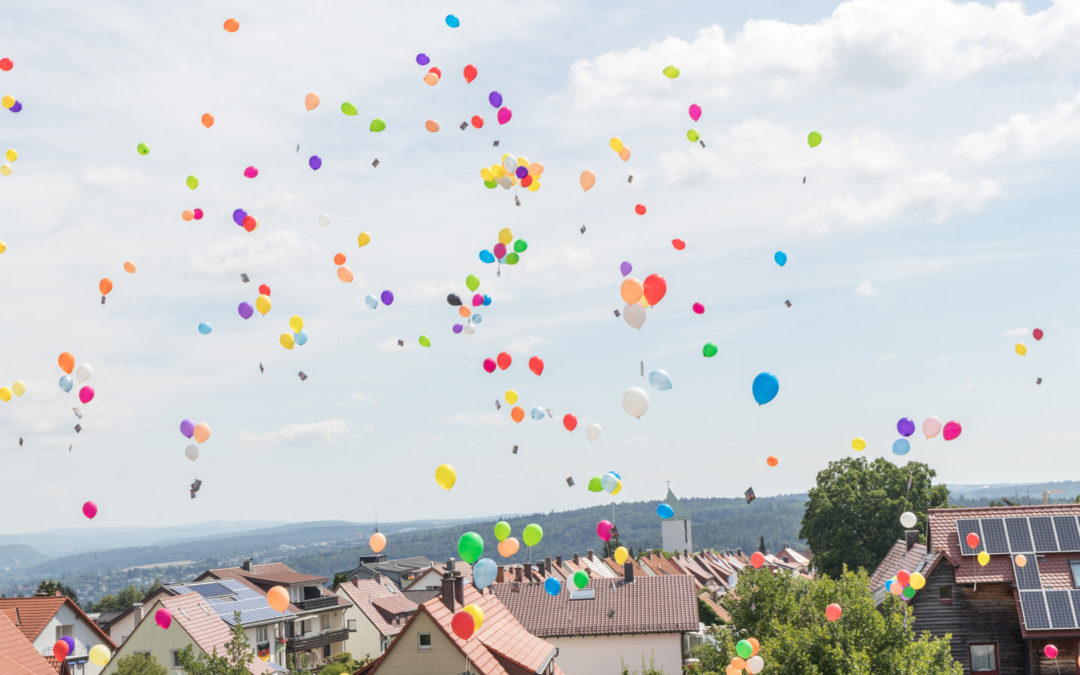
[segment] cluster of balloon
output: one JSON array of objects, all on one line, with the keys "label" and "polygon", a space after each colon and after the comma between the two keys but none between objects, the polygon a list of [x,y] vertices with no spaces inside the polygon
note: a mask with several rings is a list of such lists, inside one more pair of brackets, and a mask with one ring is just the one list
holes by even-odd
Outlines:
[{"label": "cluster of balloon", "polygon": [[463,640],[467,640],[479,630],[484,620],[484,614],[480,607],[475,604],[469,604],[454,614],[451,623],[452,630],[457,637]]},{"label": "cluster of balloon", "polygon": [[289,604],[289,593],[287,589],[281,586],[277,585],[271,588],[267,593],[267,601],[271,609],[280,613],[284,613],[287,609]]},{"label": "cluster of balloon", "polygon": [[911,573],[904,569],[901,569],[891,578],[887,580],[884,585],[886,591],[894,595],[900,596],[907,600],[913,598],[916,592],[924,587],[926,583],[926,578],[919,572]]},{"label": "cluster of balloon", "polygon": [[758,653],[760,649],[760,643],[756,638],[750,637],[736,642],[736,656],[732,658],[725,670],[725,675],[740,675],[744,669],[750,674],[755,675],[761,672],[764,667],[764,660]]},{"label": "cluster of balloon", "polygon": [[[525,157],[515,157],[510,154],[504,154],[499,163],[481,169],[480,173],[485,187],[492,189],[501,186],[507,190],[514,186],[518,185],[532,192],[540,190],[540,177],[544,170],[543,164],[538,162],[531,162]],[[474,118],[474,125],[479,118]]]},{"label": "cluster of balloon", "polygon": [[185,449],[185,456],[193,462],[197,460],[199,456],[199,446],[209,439],[211,431],[209,425],[205,423],[196,423],[190,419],[183,419],[180,424],[180,432],[185,438],[192,439],[196,442],[188,445]]},{"label": "cluster of balloon", "polygon": [[86,501],[82,506],[82,512],[85,517],[92,520],[96,516],[98,512],[98,508],[95,502],[91,501]]},{"label": "cluster of balloon", "polygon": [[617,137],[612,137],[609,141],[609,146],[619,157],[624,162],[629,160],[631,156],[631,152],[629,147],[625,145],[621,139]]},{"label": "cluster of balloon", "polygon": [[514,240],[513,231],[509,228],[502,228],[497,235],[497,241],[490,250],[481,250],[478,256],[482,263],[489,264],[497,262],[501,264],[516,265],[520,260],[520,256],[528,249],[528,243],[522,239]]},{"label": "cluster of balloon", "polygon": [[[929,417],[923,422],[922,429],[923,433],[927,440],[934,438],[940,433],[945,441],[955,440],[962,432],[962,427],[957,421],[950,421],[943,424],[939,417]],[[909,418],[901,418],[897,424],[897,430],[901,437],[895,441],[892,448],[894,454],[903,455],[910,451],[910,443],[907,438],[914,434],[916,426],[914,421]]]},{"label": "cluster of balloon", "polygon": [[[14,149],[8,148],[3,155],[8,162],[15,162],[18,158],[18,152]],[[7,176],[11,175],[13,171],[11,164],[5,163],[0,166],[0,174]]]},{"label": "cluster of balloon", "polygon": [[[974,532],[969,532],[965,538],[965,542],[970,549],[979,549],[981,542],[980,536]],[[985,549],[980,551],[975,558],[980,566],[986,566],[990,561],[990,555]]]},{"label": "cluster of balloon", "polygon": [[[0,105],[11,112],[16,113],[20,112],[23,108],[22,103],[10,95],[4,95],[0,100]],[[3,174],[7,176],[11,174]]]},{"label": "cluster of balloon", "polygon": [[[519,549],[520,544],[517,538],[511,536],[512,529],[509,523],[505,521],[498,521],[494,527],[494,534],[498,544],[497,549],[502,557],[508,558],[516,554]],[[474,569],[474,584],[475,582],[475,567]]]},{"label": "cluster of balloon", "polygon": [[[447,294],[447,302],[452,307],[457,307],[458,315],[465,320],[465,324],[454,324],[451,331],[458,335],[463,332],[467,335],[472,335],[475,331],[474,324],[482,323],[482,316],[473,309],[483,306],[490,306],[492,300],[489,295],[474,292],[479,288],[480,282],[479,278],[473,274],[468,274],[465,280],[465,285],[469,292],[473,294],[470,301],[463,301],[461,295],[454,293]],[[513,254],[515,264],[517,261],[517,254]],[[503,232],[510,232],[507,228]]]},{"label": "cluster of balloon", "polygon": [[382,305],[390,306],[394,301],[395,297],[392,291],[388,290],[383,290],[378,298],[374,294],[370,294],[365,297],[365,305],[372,309],[376,309],[379,305],[381,300]]},{"label": "cluster of balloon", "polygon": [[443,464],[436,467],[435,478],[438,485],[447,491],[451,490],[456,482],[456,471],[450,464]]},{"label": "cluster of balloon", "polygon": [[650,401],[647,393],[642,387],[631,387],[624,391],[622,398],[622,404],[625,411],[630,415],[639,419],[643,416],[648,409]]},{"label": "cluster of balloon", "polygon": [[[93,374],[93,367],[88,363],[79,364],[76,369],[75,358],[70,352],[62,352],[58,358],[58,364],[65,374],[59,379],[59,387],[65,392],[71,392],[75,383],[71,376],[73,369],[77,380],[80,384],[90,379]],[[95,398],[95,392],[92,386],[84,385],[78,390],[78,398],[82,404],[87,404]]]},{"label": "cluster of balloon", "polygon": [[[1014,348],[1016,354],[1022,356],[1026,355],[1028,348],[1023,342],[1017,342]],[[1041,341],[1044,335],[1043,329],[1035,328],[1032,333],[1032,337],[1037,341]]]},{"label": "cluster of balloon", "polygon": [[258,288],[259,295],[253,304],[245,301],[239,304],[237,310],[240,317],[245,320],[249,319],[253,314],[256,311],[265,316],[270,310],[272,306],[270,297],[271,291],[270,287],[266,284],[261,284]]},{"label": "cluster of balloon", "polygon": [[[688,113],[692,121],[695,122],[699,121],[702,114],[702,108],[697,104],[691,104],[688,109]],[[696,129],[690,128],[686,134],[687,140],[692,143],[697,143],[700,139],[700,134]]]},{"label": "cluster of balloon", "polygon": [[250,233],[255,231],[258,227],[259,223],[256,217],[248,213],[245,209],[239,208],[233,210],[232,218],[235,224]]},{"label": "cluster of balloon", "polygon": [[16,397],[20,397],[24,395],[27,389],[25,382],[21,380],[17,380],[9,387],[0,387],[0,401],[7,402],[11,400],[13,396]]},{"label": "cluster of balloon", "polygon": [[201,220],[204,216],[204,211],[200,208],[195,208],[193,209],[187,209],[182,212],[181,215],[182,220],[188,222],[192,220]]},{"label": "cluster of balloon", "polygon": [[646,309],[656,305],[665,297],[667,290],[666,280],[660,274],[649,274],[643,282],[633,277],[626,277],[632,270],[632,266],[627,260],[620,265],[620,270],[624,277],[620,289],[620,295],[626,304],[623,309],[623,317],[627,324],[636,329],[640,330],[646,319]]},{"label": "cluster of balloon", "polygon": [[622,488],[622,483],[621,476],[612,470],[600,476],[592,477],[589,481],[588,486],[588,490],[592,492],[606,492],[612,495],[618,494]]},{"label": "cluster of balloon", "polygon": [[[432,66],[423,77],[424,82],[430,86],[435,86],[441,80],[442,72],[438,67]],[[430,65],[430,58],[424,53],[418,53],[416,57],[417,64],[421,66],[426,66]]]},{"label": "cluster of balloon", "polygon": [[286,349],[291,350],[294,346],[303,346],[308,340],[307,334],[303,331],[304,323],[303,319],[298,315],[294,315],[289,320],[289,326],[293,333],[282,333],[279,340],[281,345]]},{"label": "cluster of balloon", "polygon": [[64,636],[53,644],[53,654],[57,661],[63,663],[68,654],[74,651],[75,646],[74,639],[70,636]]},{"label": "cluster of balloon", "polygon": [[762,372],[757,375],[754,380],[752,386],[752,393],[755,400],[759,406],[765,405],[773,400],[777,396],[779,389],[779,383],[778,379],[774,374],[767,372]]}]

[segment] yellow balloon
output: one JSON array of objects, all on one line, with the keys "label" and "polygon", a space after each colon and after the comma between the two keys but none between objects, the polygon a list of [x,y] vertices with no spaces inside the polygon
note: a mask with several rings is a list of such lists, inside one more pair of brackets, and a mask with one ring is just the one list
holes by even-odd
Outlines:
[{"label": "yellow balloon", "polygon": [[461,609],[473,617],[475,624],[475,630],[479,630],[484,620],[484,614],[480,607],[474,604],[470,604]]},{"label": "yellow balloon", "polygon": [[1022,343],[1017,343],[1014,348],[1017,354],[1023,356],[1027,353],[1027,346]]},{"label": "yellow balloon", "polygon": [[0,105],[2,105],[4,109],[9,109],[13,107],[15,103],[14,97],[10,95],[5,95],[0,101]]},{"label": "yellow balloon", "polygon": [[444,464],[437,467],[435,474],[437,484],[446,490],[450,490],[454,485],[456,481],[456,472],[453,467],[447,464]]},{"label": "yellow balloon", "polygon": [[13,149],[8,149],[5,153],[6,159],[13,162],[18,159],[18,152]]},{"label": "yellow balloon", "polygon": [[528,167],[529,163],[529,161],[523,156],[517,158],[517,162],[518,166],[521,166]]},{"label": "yellow balloon", "polygon": [[296,333],[300,332],[303,328],[304,323],[302,318],[298,315],[293,315],[289,320],[289,325],[295,334]]},{"label": "yellow balloon", "polygon": [[493,172],[490,168],[483,168],[480,173],[483,180],[487,181],[491,181],[495,180],[495,176]]},{"label": "yellow balloon", "polygon": [[507,404],[512,405],[516,403],[518,399],[518,393],[514,390],[511,389],[506,392],[505,397]]},{"label": "yellow balloon", "polygon": [[271,308],[271,302],[269,296],[264,295],[260,295],[256,300],[255,304],[256,310],[260,312],[261,315],[266,315]]},{"label": "yellow balloon", "polygon": [[990,560],[989,554],[985,550],[978,553],[977,560],[980,566],[984,566],[988,564]]},{"label": "yellow balloon", "polygon": [[363,247],[368,244],[371,240],[371,236],[367,231],[359,233],[357,240],[358,247]]},{"label": "yellow balloon", "polygon": [[506,174],[505,168],[500,165],[492,166],[491,170],[496,179],[504,177]]},{"label": "yellow balloon", "polygon": [[498,234],[498,241],[505,245],[510,245],[513,239],[513,234],[510,228],[502,228]]},{"label": "yellow balloon", "polygon": [[0,387],[0,400],[6,402],[12,400],[12,391],[7,387]]},{"label": "yellow balloon", "polygon": [[511,156],[510,153],[504,153],[500,159],[500,166],[504,161],[505,163],[506,158]]},{"label": "yellow balloon", "polygon": [[612,137],[609,142],[609,145],[613,151],[617,153],[621,152],[623,147],[623,143],[620,138],[616,137]]},{"label": "yellow balloon", "polygon": [[283,333],[280,337],[280,342],[283,347],[290,350],[294,347],[294,339],[292,334],[287,333]]},{"label": "yellow balloon", "polygon": [[528,190],[531,192],[535,192],[540,189],[541,185],[540,181],[535,180],[529,185]]},{"label": "yellow balloon", "polygon": [[619,565],[623,565],[629,557],[629,553],[626,547],[620,546],[614,551],[613,555],[615,562]]},{"label": "yellow balloon", "polygon": [[617,482],[616,487],[612,490],[611,494],[613,495],[617,495],[621,490],[623,486],[621,479],[620,478]]},{"label": "yellow balloon", "polygon": [[0,241],[0,253],[4,253],[6,250],[6,245],[4,242]]},{"label": "yellow balloon", "polygon": [[12,174],[12,167],[8,164],[0,165],[0,175],[9,176]]},{"label": "yellow balloon", "polygon": [[863,438],[859,437],[853,439],[851,443],[852,448],[856,451],[861,451],[865,450],[866,446],[866,442]]},{"label": "yellow balloon", "polygon": [[910,575],[909,585],[916,590],[920,590],[925,586],[926,580],[924,576],[920,573],[916,572]]},{"label": "yellow balloon", "polygon": [[89,652],[89,659],[94,665],[103,666],[107,665],[111,657],[111,653],[107,647],[101,644],[98,644],[91,648]]},{"label": "yellow balloon", "polygon": [[16,397],[20,397],[24,395],[26,391],[26,383],[20,380],[18,380],[13,383],[12,388],[13,393]]}]

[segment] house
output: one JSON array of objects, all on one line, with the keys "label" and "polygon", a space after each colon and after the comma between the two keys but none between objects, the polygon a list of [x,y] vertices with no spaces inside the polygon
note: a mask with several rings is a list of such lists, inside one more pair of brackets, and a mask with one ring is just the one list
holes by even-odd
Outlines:
[{"label": "house", "polygon": [[322,586],[328,578],[303,574],[282,563],[254,564],[251,559],[247,559],[238,567],[211,569],[197,577],[196,581],[234,579],[257,591],[263,596],[274,586],[282,586],[288,591],[290,600],[288,610],[294,616],[284,624],[285,664],[292,658],[296,664],[319,665],[334,655],[344,651],[349,632],[345,619],[345,611],[350,603]]},{"label": "house", "polygon": [[669,484],[667,494],[664,501],[674,512],[673,517],[661,521],[662,549],[666,551],[693,551],[691,521],[689,513],[673,493]]},{"label": "house", "polygon": [[53,596],[41,596],[26,598],[0,598],[0,609],[30,642],[38,653],[52,658],[54,643],[66,635],[74,639],[75,647],[64,660],[73,675],[97,675],[102,672],[102,667],[90,663],[88,656],[90,648],[98,644],[103,644],[111,651],[116,649],[115,643],[69,598],[58,593]]},{"label": "house", "polygon": [[[446,569],[437,563],[431,562],[427,569],[416,572],[414,577],[402,587],[402,591],[425,591],[438,592],[441,587],[441,582]],[[471,582],[472,572],[471,565],[457,560],[454,567],[462,574],[465,583]],[[377,573],[380,577],[382,573]]]},{"label": "house", "polygon": [[[927,584],[909,600],[915,619],[915,629],[939,636],[951,634],[951,653],[968,674],[1001,675],[1076,673],[1080,630],[1080,505],[1064,504],[929,510],[926,552],[908,572],[920,571]],[[887,569],[880,565],[873,578],[877,581],[893,576],[887,572],[896,566],[897,545],[886,558],[893,558]],[[900,553],[910,565],[919,555],[918,544]],[[1044,648],[1051,643],[1059,650],[1056,660],[1045,657]],[[985,566],[978,564],[977,555],[985,550],[990,559]],[[979,537],[975,548],[966,543],[971,533]]]},{"label": "house", "polygon": [[492,585],[493,592],[530,633],[558,648],[559,664],[569,673],[587,673],[591,675],[620,675],[622,663],[634,670],[639,669],[643,658],[647,664],[651,658],[667,673],[681,673],[695,633],[699,630],[697,595],[691,578],[684,574],[636,577],[633,566],[626,563],[622,579],[592,578],[587,587],[581,591],[565,583],[558,596],[549,596],[542,583],[503,582]]},{"label": "house", "polygon": [[[558,651],[555,646],[529,633],[500,600],[490,592],[481,593],[471,585],[465,585],[461,574],[454,567],[453,560],[447,562],[440,595],[422,604],[380,658],[358,672],[364,675],[432,675],[456,674],[461,675],[564,675],[555,661]],[[484,616],[483,624],[469,640],[462,640],[451,629],[452,616],[468,604],[480,606]]]},{"label": "house", "polygon": [[422,556],[388,561],[385,555],[381,555],[359,556],[359,565],[350,570],[336,574],[335,577],[343,577],[347,580],[354,578],[366,579],[373,578],[377,573],[389,578],[399,588],[404,588],[415,578],[431,568],[433,562]]},{"label": "house", "polygon": [[151,590],[141,602],[135,603],[131,607],[105,622],[100,616],[96,622],[109,636],[116,645],[122,645],[133,632],[135,628],[144,617],[144,607],[151,607],[159,598],[175,595],[166,588],[160,587]]},{"label": "house", "polygon": [[[8,617],[13,610],[0,611],[0,673],[7,675],[57,675],[58,670],[45,659],[38,651],[30,641]],[[70,672],[64,663],[61,674]]]},{"label": "house", "polygon": [[911,573],[919,572],[924,574],[930,562],[936,555],[928,552],[925,545],[918,543],[918,530],[905,530],[905,539],[897,540],[883,559],[875,569],[869,579],[869,586],[876,606],[880,606],[888,592],[885,588],[886,581],[894,577],[901,569]]},{"label": "house", "polygon": [[346,611],[350,632],[344,648],[358,660],[365,657],[376,658],[382,654],[418,607],[418,603],[412,601],[389,579],[378,574],[375,578],[369,579],[354,578],[337,586],[335,590],[337,595],[349,601],[355,607]]}]

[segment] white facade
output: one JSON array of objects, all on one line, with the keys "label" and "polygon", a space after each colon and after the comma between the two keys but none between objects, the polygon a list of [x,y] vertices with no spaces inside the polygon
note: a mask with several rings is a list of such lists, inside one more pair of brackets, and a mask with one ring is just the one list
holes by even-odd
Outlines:
[{"label": "white facade", "polygon": [[[344,651],[348,652],[357,660],[367,657],[374,659],[379,657],[383,652],[383,637],[379,631],[363,613],[351,602],[344,614],[347,625],[351,628],[355,625],[355,631],[351,631],[345,643]],[[341,597],[350,600],[344,591],[339,588],[336,593]]]},{"label": "white facade", "polygon": [[71,636],[75,643],[75,649],[66,659],[73,675],[99,675],[104,668],[90,663],[88,657],[90,648],[98,644],[104,644],[100,635],[86,619],[65,602],[33,642],[35,649],[44,656],[52,656],[54,643],[65,635]]},{"label": "white facade", "polygon": [[559,649],[557,661],[560,668],[568,675],[586,674],[591,675],[621,675],[623,663],[632,672],[642,671],[642,658],[647,667],[655,658],[655,667],[666,673],[683,673],[682,637],[680,633],[659,634],[577,637],[548,637],[544,640]]},{"label": "white facade", "polygon": [[670,552],[693,551],[691,522],[689,518],[683,519],[674,518],[661,521],[662,535],[662,550]]}]

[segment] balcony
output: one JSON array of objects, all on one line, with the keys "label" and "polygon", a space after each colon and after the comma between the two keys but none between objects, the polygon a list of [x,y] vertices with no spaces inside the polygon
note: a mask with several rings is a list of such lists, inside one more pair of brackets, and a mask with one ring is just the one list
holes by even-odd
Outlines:
[{"label": "balcony", "polygon": [[298,637],[289,638],[286,647],[287,653],[301,652],[324,647],[325,646],[333,643],[345,641],[349,637],[349,632],[347,628],[333,629],[321,632]]},{"label": "balcony", "polygon": [[338,603],[338,596],[334,595],[320,596],[306,598],[301,600],[293,601],[294,605],[302,610],[307,611],[336,606]]}]

